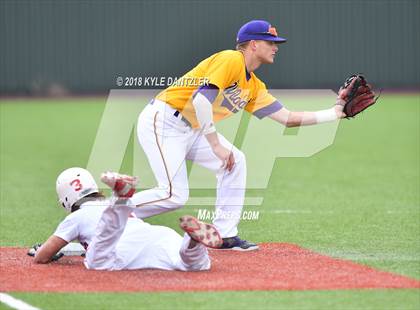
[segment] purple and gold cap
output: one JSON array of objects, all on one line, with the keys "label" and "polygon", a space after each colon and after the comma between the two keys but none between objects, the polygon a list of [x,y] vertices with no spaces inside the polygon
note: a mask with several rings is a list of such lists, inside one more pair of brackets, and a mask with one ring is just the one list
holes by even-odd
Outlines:
[{"label": "purple and gold cap", "polygon": [[276,28],[271,26],[267,21],[261,20],[252,20],[241,27],[238,32],[236,42],[237,44],[252,40],[259,40],[272,41],[278,43],[282,43],[286,42],[286,38],[278,37],[277,33]]}]

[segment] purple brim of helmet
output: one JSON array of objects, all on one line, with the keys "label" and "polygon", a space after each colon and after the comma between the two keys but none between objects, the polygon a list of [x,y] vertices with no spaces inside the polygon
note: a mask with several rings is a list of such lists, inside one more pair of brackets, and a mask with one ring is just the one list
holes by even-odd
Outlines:
[{"label": "purple brim of helmet", "polygon": [[242,38],[242,40],[237,42],[238,44],[241,43],[252,40],[259,40],[270,41],[278,43],[278,44],[283,43],[287,41],[287,39],[281,37],[277,37],[272,35],[264,34],[254,34],[250,35],[247,35],[246,38]]}]

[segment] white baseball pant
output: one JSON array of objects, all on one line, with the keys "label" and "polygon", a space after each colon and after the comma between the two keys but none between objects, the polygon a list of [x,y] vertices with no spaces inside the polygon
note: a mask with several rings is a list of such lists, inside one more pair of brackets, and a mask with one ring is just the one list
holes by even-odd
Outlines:
[{"label": "white baseball pant", "polygon": [[96,229],[95,234],[87,249],[86,256],[84,263],[87,269],[106,270],[117,270],[140,269],[152,268],[156,269],[189,271],[208,270],[211,264],[207,249],[204,245],[198,243],[192,248],[188,248],[191,239],[189,235],[185,233],[183,238],[175,231],[168,227],[153,225],[144,222],[140,219],[134,218],[130,218],[131,209],[124,205],[114,206],[111,204],[102,214]]},{"label": "white baseball pant", "polygon": [[137,130],[138,139],[147,157],[157,182],[157,187],[136,193],[129,203],[142,206],[133,210],[138,218],[145,218],[176,209],[184,206],[189,196],[189,191],[186,160],[190,160],[197,164],[214,172],[217,179],[216,215],[213,222],[223,238],[236,236],[238,232],[237,228],[240,218],[244,201],[246,181],[246,162],[244,154],[219,133],[219,139],[223,146],[232,151],[235,159],[235,164],[233,170],[229,172],[221,167],[223,163],[213,152],[206,138],[199,130],[193,129],[182,120],[182,115],[175,116],[177,111],[164,102],[154,99],[151,104],[147,105],[139,116]]}]

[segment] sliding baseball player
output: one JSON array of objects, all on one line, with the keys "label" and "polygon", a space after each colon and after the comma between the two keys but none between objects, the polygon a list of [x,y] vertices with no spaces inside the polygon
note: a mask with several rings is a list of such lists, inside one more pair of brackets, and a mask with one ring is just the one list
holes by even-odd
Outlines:
[{"label": "sliding baseball player", "polygon": [[57,179],[56,188],[60,204],[71,213],[60,223],[51,237],[41,246],[29,252],[35,255],[34,259],[35,263],[47,263],[61,256],[56,254],[71,241],[78,240],[86,249],[84,264],[88,269],[105,270],[117,270],[153,268],[167,270],[196,271],[209,269],[211,264],[208,252],[206,247],[219,247],[222,243],[221,237],[213,225],[203,223],[191,216],[184,216],[180,218],[180,226],[185,232],[183,237],[169,227],[151,225],[131,215],[130,198],[135,190],[136,178],[109,172],[102,175],[102,181],[112,188],[115,196],[108,200],[99,192],[98,187],[93,177],[87,170],[80,168],[70,168],[62,172]]}]

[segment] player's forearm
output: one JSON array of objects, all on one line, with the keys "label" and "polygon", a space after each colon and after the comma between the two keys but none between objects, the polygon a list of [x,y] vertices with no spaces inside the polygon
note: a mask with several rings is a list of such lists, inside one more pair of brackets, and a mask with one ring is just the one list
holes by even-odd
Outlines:
[{"label": "player's forearm", "polygon": [[206,135],[205,136],[207,140],[212,148],[217,147],[220,143],[219,139],[218,138],[217,132],[213,132]]},{"label": "player's forearm", "polygon": [[64,240],[58,237],[53,235],[38,249],[36,253],[34,258],[34,262],[40,264],[44,264],[50,262],[53,256],[63,247],[68,243]]},{"label": "player's forearm", "polygon": [[312,112],[307,111],[301,112],[295,111],[297,112],[290,112],[286,125],[288,127],[292,127],[312,125],[328,122],[336,120],[341,117],[334,107],[329,109]]}]

